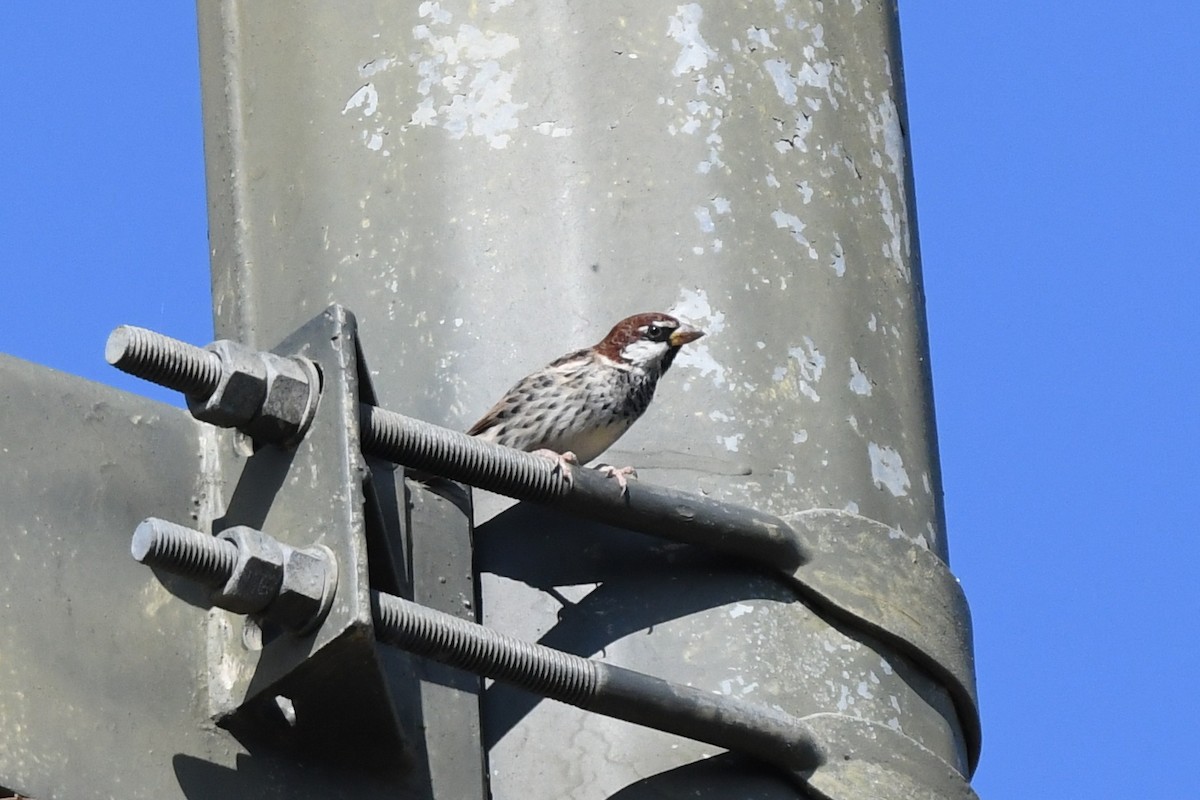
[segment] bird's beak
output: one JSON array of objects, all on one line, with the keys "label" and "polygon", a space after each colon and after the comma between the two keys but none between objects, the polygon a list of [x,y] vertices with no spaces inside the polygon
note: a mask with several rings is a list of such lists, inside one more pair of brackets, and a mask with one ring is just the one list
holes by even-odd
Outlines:
[{"label": "bird's beak", "polygon": [[705,335],[704,331],[686,324],[682,324],[669,336],[669,343],[671,347],[680,347]]}]

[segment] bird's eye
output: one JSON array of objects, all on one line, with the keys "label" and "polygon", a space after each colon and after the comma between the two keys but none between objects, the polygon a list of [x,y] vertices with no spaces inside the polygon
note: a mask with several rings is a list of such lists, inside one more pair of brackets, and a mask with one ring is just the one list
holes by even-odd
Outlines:
[{"label": "bird's eye", "polygon": [[646,337],[653,341],[657,341],[662,340],[664,331],[662,327],[656,324],[651,324],[646,329]]}]

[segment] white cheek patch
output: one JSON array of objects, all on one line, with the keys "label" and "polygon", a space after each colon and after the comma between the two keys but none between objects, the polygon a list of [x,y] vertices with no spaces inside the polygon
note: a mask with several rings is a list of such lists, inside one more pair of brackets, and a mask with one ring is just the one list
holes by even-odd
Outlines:
[{"label": "white cheek patch", "polygon": [[667,352],[668,344],[661,342],[651,342],[643,340],[638,340],[625,346],[622,350],[622,357],[632,363],[637,364],[647,364],[659,359]]}]

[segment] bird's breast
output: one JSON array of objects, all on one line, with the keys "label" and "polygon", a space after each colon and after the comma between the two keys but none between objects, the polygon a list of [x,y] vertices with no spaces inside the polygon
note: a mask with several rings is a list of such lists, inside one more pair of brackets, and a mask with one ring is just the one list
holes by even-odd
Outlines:
[{"label": "bird's breast", "polygon": [[575,453],[580,463],[584,464],[596,458],[613,444],[628,430],[633,420],[622,421],[607,425],[591,427],[569,432],[559,440],[547,443],[546,447],[560,453],[569,450]]}]

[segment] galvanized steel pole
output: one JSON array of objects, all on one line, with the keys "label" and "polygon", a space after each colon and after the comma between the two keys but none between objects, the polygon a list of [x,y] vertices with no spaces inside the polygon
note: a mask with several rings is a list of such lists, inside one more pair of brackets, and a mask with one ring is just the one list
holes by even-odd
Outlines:
[{"label": "galvanized steel pole", "polygon": [[[647,414],[608,459],[635,465],[648,481],[706,493],[783,517],[812,508],[834,509],[946,557],[895,8],[856,0],[731,3],[439,1],[338,6],[307,0],[280,3],[199,2],[217,335],[268,347],[334,301],[355,310],[379,405],[450,427],[464,428],[517,378],[561,353],[594,341],[618,318],[637,311],[669,310],[704,327],[710,336],[683,351]],[[974,711],[882,631],[863,631],[804,601],[777,578],[678,545],[569,521],[520,506],[477,521],[485,621],[499,630],[677,682],[779,708],[791,716],[840,715],[895,732],[967,775],[979,754]],[[751,761],[702,762],[714,748],[493,686],[482,703],[492,792],[496,798],[608,797],[635,785],[680,798],[722,776],[750,797],[795,797],[795,786]],[[880,597],[880,603],[920,604],[917,597]]]}]

